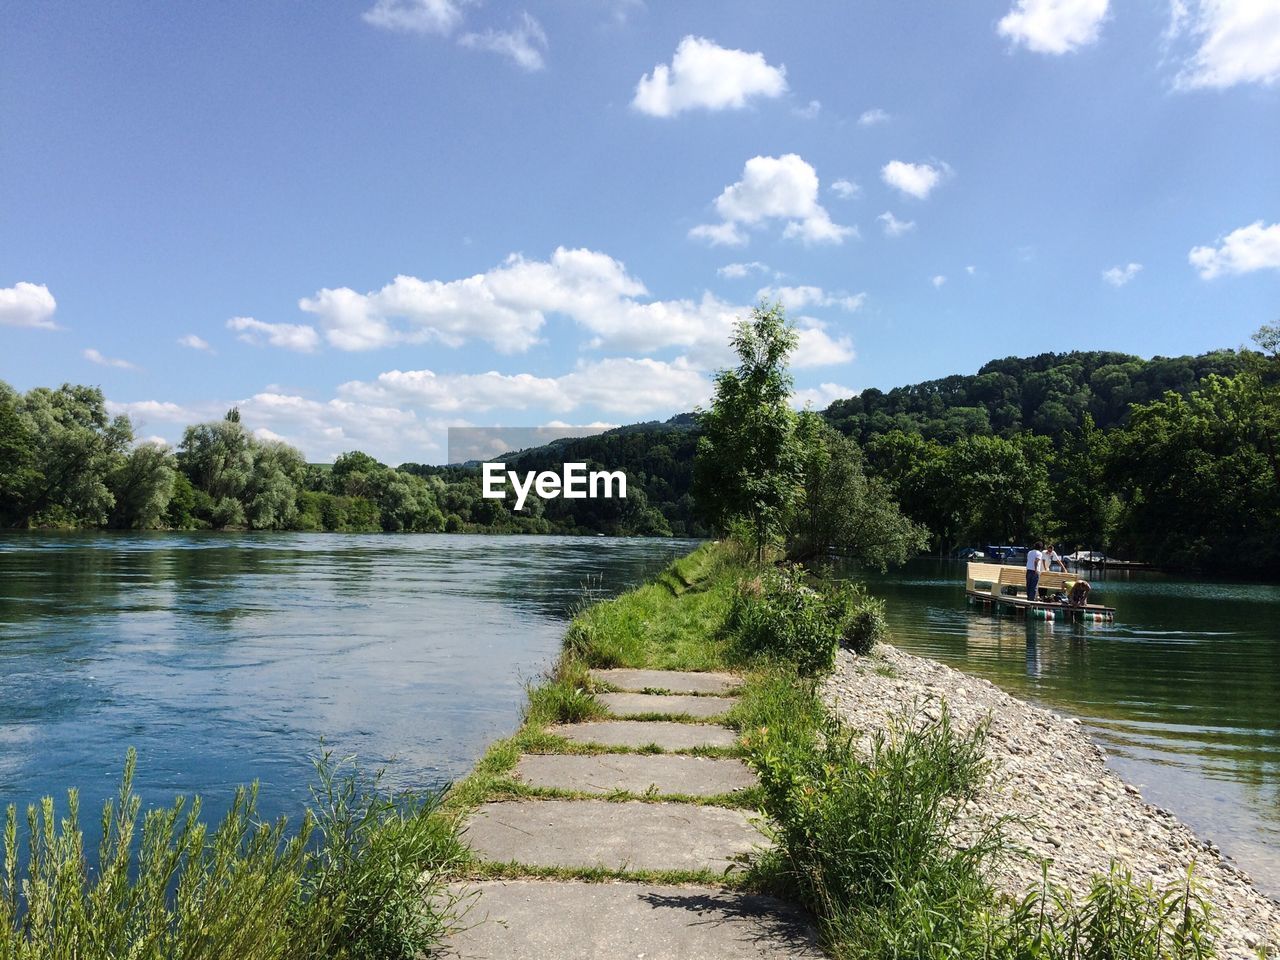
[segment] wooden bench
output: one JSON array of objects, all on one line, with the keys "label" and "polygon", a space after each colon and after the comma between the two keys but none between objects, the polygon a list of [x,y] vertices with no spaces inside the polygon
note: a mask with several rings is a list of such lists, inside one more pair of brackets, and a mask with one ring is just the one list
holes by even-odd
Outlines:
[{"label": "wooden bench", "polygon": [[[1026,585],[1026,569],[1022,567],[1002,567],[999,574],[998,585],[998,593],[1004,593],[1006,588],[1013,588],[1014,593],[1020,591],[1025,595]],[[1050,592],[1066,592],[1066,585],[1067,581],[1079,579],[1075,575],[1057,572],[1040,572],[1039,587]],[[1038,597],[1028,597],[1034,601]]]}]

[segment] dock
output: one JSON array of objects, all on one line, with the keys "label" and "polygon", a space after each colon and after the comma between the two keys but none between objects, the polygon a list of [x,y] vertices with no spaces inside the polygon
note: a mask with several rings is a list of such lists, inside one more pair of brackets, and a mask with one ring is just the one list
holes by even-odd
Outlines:
[{"label": "dock", "polygon": [[[1014,615],[1049,621],[1107,623],[1115,621],[1115,609],[1099,604],[1076,606],[1026,597],[1025,567],[1017,566],[971,562],[967,564],[966,581],[966,601],[972,605],[980,605],[994,613],[1010,612]],[[1076,579],[1073,575],[1053,572],[1041,572],[1040,586],[1048,590],[1062,590],[1068,580]]]}]

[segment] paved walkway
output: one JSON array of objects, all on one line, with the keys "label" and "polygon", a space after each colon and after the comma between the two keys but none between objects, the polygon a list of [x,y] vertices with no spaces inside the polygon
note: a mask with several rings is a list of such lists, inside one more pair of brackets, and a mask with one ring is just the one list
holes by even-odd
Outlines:
[{"label": "paved walkway", "polygon": [[724,716],[736,702],[737,677],[727,674],[639,670],[592,670],[593,681],[611,692],[596,696],[616,719],[553,727],[548,730],[578,744],[601,747],[597,754],[523,755],[512,772],[518,780],[554,795],[482,804],[468,819],[464,836],[477,860],[506,866],[512,875],[600,870],[621,874],[621,881],[598,883],[533,878],[489,881],[465,887],[475,896],[462,930],[447,943],[443,955],[458,960],[736,960],[821,957],[812,927],[800,912],[773,898],[698,885],[678,886],[629,882],[625,874],[641,871],[722,872],[766,841],[746,811],[724,804],[734,793],[756,785],[755,775],[739,759],[688,753],[701,748],[728,748],[737,744],[733,732],[720,725],[701,721]]}]

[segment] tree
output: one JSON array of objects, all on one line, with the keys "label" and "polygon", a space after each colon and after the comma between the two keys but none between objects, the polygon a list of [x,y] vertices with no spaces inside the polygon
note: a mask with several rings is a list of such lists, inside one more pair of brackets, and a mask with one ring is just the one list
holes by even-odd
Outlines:
[{"label": "tree", "polygon": [[20,526],[42,517],[66,524],[102,524],[115,502],[105,479],[117,467],[133,438],[131,424],[126,416],[110,417],[100,388],[65,384],[56,390],[35,387],[22,398],[20,417],[25,435],[30,441],[30,459],[15,515]]},{"label": "tree", "polygon": [[36,479],[34,464],[33,439],[21,414],[22,398],[6,383],[0,380],[0,527],[16,523],[23,514],[22,499]]},{"label": "tree", "polygon": [[796,435],[797,417],[789,404],[792,381],[786,366],[799,338],[787,322],[781,305],[762,305],[754,309],[750,319],[737,324],[731,343],[739,359],[738,368],[721,371],[716,377],[715,395],[710,409],[698,415],[702,433],[696,452],[693,493],[707,517],[723,530],[736,520],[744,523],[758,559],[762,559],[765,547],[779,536],[798,493],[802,472],[802,450]]},{"label": "tree", "polygon": [[306,468],[305,458],[297,449],[281,441],[260,441],[250,436],[250,448],[252,452],[252,469],[243,493],[244,514],[253,529],[288,529],[297,515],[297,493]]},{"label": "tree", "polygon": [[223,420],[194,425],[186,428],[177,456],[178,466],[201,496],[197,497],[195,514],[215,529],[245,523],[245,512],[242,499],[253,475],[254,463],[254,440],[240,422],[238,410],[233,408]]},{"label": "tree", "polygon": [[838,555],[866,566],[886,569],[888,565],[902,563],[928,545],[928,530],[904,517],[885,482],[865,476],[862,454],[856,444],[824,423],[815,413],[801,413],[798,434],[804,444],[802,496],[788,526],[788,555],[795,560],[808,561]]},{"label": "tree", "polygon": [[166,444],[142,443],[129,452],[108,478],[108,485],[114,497],[114,504],[108,522],[109,526],[120,529],[149,529],[158,526],[165,515],[173,492],[176,473],[172,453]]}]

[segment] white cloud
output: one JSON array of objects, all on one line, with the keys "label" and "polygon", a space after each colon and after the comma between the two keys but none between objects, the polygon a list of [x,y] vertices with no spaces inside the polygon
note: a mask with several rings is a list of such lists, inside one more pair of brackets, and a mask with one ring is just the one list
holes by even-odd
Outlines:
[{"label": "white cloud", "polygon": [[691,109],[721,110],[742,108],[754,97],[775,98],[786,91],[785,67],[768,65],[762,53],[723,48],[710,40],[689,35],[681,39],[670,65],[657,64],[651,74],[645,74],[637,84],[632,106],[643,113],[659,117],[670,117]]},{"label": "white cloud", "polygon": [[861,189],[857,183],[845,178],[835,180],[831,183],[829,188],[835,195],[841,199],[852,199],[860,195]]},{"label": "white cloud", "polygon": [[812,317],[801,317],[796,320],[798,343],[795,353],[791,356],[791,368],[802,369],[836,365],[852,361],[856,355],[851,340],[846,336],[833,336],[827,332],[827,325]]},{"label": "white cloud", "polygon": [[492,410],[517,411],[542,409],[561,414],[584,408],[626,415],[686,410],[708,398],[711,388],[709,378],[682,358],[667,362],[644,358],[610,358],[578,365],[572,372],[558,377],[540,377],[529,374],[503,374],[493,371],[481,374],[438,374],[430,370],[387,371],[371,382],[353,381],[339,387],[340,395],[357,401],[402,404],[439,413],[462,414],[483,414]]},{"label": "white cloud", "polygon": [[943,275],[935,275],[931,280],[932,285],[936,288],[941,288],[946,282],[947,278]]},{"label": "white cloud", "polygon": [[377,0],[373,7],[365,11],[362,17],[367,23],[381,28],[399,32],[449,34],[462,22],[462,13],[460,4],[454,0]]},{"label": "white cloud", "polygon": [[1016,0],[1015,4],[997,25],[998,33],[1035,52],[1061,55],[1097,41],[1101,25],[1108,13],[1108,0]]},{"label": "white cloud", "polygon": [[165,423],[184,426],[219,415],[216,411],[216,405],[206,409],[183,406],[171,402],[150,400],[129,402],[117,402],[108,400],[106,404],[108,410],[113,416],[120,415],[128,416],[136,427],[158,421]]},{"label": "white cloud", "polygon": [[1224,88],[1243,83],[1275,84],[1280,78],[1280,4],[1269,0],[1173,0],[1173,22],[1170,29],[1171,39],[1184,38],[1198,44],[1198,48],[1188,56],[1176,80],[1176,86],[1183,88]]},{"label": "white cloud", "polygon": [[837,307],[850,312],[858,310],[865,302],[866,294],[829,293],[818,286],[801,285],[803,286],[767,286],[760,289],[756,295],[757,300],[780,301],[787,311],[799,311],[809,307]]},{"label": "white cloud", "polygon": [[876,218],[883,226],[884,233],[890,237],[899,237],[915,229],[915,222],[900,220],[890,211],[886,211]]},{"label": "white cloud", "polygon": [[871,126],[881,124],[887,122],[890,118],[890,114],[883,109],[877,107],[865,111],[858,117],[858,124],[862,126]]},{"label": "white cloud", "polygon": [[459,44],[465,47],[493,52],[510,58],[518,67],[531,72],[543,69],[545,64],[543,55],[548,45],[546,34],[539,22],[525,11],[519,24],[511,30],[504,31],[488,30],[482,33],[467,33],[459,38]]},{"label": "white cloud", "polygon": [[723,278],[732,279],[738,279],[746,277],[753,273],[769,273],[769,267],[765,264],[758,261],[752,261],[745,263],[731,263],[717,269],[717,274]]},{"label": "white cloud", "polygon": [[1239,275],[1263,269],[1280,269],[1280,222],[1265,227],[1261,219],[1247,226],[1237,229],[1220,239],[1218,247],[1198,246],[1189,251],[1188,259],[1191,265],[1197,269],[1202,279],[1211,280],[1223,275]]},{"label": "white cloud", "polygon": [[48,329],[57,329],[52,317],[56,309],[56,302],[47,286],[24,282],[17,282],[14,287],[0,288],[0,326],[9,326]]},{"label": "white cloud", "polygon": [[178,345],[191,349],[211,352],[212,348],[210,344],[202,338],[194,334],[187,334],[177,340]]},{"label": "white cloud", "polygon": [[966,274],[972,276],[976,275],[977,270],[976,266],[972,265],[965,266]]},{"label": "white cloud", "polygon": [[812,99],[803,107],[794,108],[793,112],[803,119],[816,119],[820,113],[822,106],[820,100]]},{"label": "white cloud", "polygon": [[300,352],[313,352],[319,345],[319,337],[315,329],[309,325],[282,323],[268,323],[249,317],[234,317],[225,322],[228,328],[239,333],[239,339],[247,343],[258,345],[268,344],[273,346]]},{"label": "white cloud", "polygon": [[951,170],[946,164],[940,164],[936,167],[927,163],[916,164],[897,160],[893,160],[883,166],[881,172],[882,180],[887,184],[917,199],[925,199]]},{"label": "white cloud", "polygon": [[856,395],[857,391],[852,388],[833,383],[822,383],[815,387],[805,388],[794,391],[791,398],[791,405],[797,409],[803,409],[807,407],[820,411],[825,409],[837,400],[848,398]]},{"label": "white cloud", "polygon": [[818,202],[819,180],[813,167],[795,153],[778,157],[756,156],[746,162],[741,180],[726,187],[714,203],[723,223],[697,226],[690,231],[690,237],[707,240],[713,244],[744,245],[748,238],[742,226],[753,226],[769,220],[786,220],[783,237],[798,239],[807,244],[840,243],[848,236],[856,236],[856,229],[832,223],[828,212]]},{"label": "white cloud", "polygon": [[1102,276],[1107,283],[1115,287],[1121,287],[1132,281],[1143,268],[1142,264],[1132,262],[1122,266],[1118,265],[1103,271]]},{"label": "white cloud", "polygon": [[82,351],[82,357],[97,365],[121,369],[136,370],[135,364],[123,359],[106,357],[99,351],[95,348],[88,348]]}]

